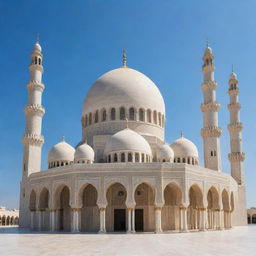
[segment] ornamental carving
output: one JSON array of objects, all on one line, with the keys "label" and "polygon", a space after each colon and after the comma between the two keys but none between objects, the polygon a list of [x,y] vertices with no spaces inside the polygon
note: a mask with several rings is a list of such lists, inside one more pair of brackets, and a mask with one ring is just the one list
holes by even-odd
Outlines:
[{"label": "ornamental carving", "polygon": [[228,109],[229,111],[234,110],[240,110],[241,106],[241,104],[239,103],[230,103],[232,104],[228,104]]},{"label": "ornamental carving", "polygon": [[22,139],[22,143],[25,145],[29,144],[30,145],[34,145],[41,146],[44,142],[44,137],[40,135],[32,134],[24,134]]},{"label": "ornamental carving", "polygon": [[209,90],[215,90],[217,86],[217,83],[214,81],[205,81],[201,86],[202,91]]},{"label": "ornamental carving", "polygon": [[38,90],[42,92],[43,92],[43,91],[45,87],[43,83],[38,83],[38,81],[32,80],[34,81],[30,81],[27,85],[27,89],[30,91],[34,90]]},{"label": "ornamental carving", "polygon": [[220,108],[220,104],[217,102],[212,102],[205,104],[201,104],[201,108],[200,106],[202,112],[218,112]]},{"label": "ornamental carving", "polygon": [[32,105],[27,105],[24,109],[25,114],[27,115],[31,113],[34,113],[40,116],[43,116],[45,114],[45,110],[41,105],[35,104],[30,104]]},{"label": "ornamental carving", "polygon": [[216,126],[211,126],[213,127],[206,127],[201,129],[201,136],[205,138],[208,137],[220,137],[222,132],[221,128]]},{"label": "ornamental carving", "polygon": [[242,152],[234,152],[229,154],[228,155],[229,161],[232,162],[239,162],[244,161],[245,157],[245,154]]},{"label": "ornamental carving", "polygon": [[229,124],[228,127],[229,132],[241,132],[243,128],[243,124],[241,123],[236,122],[238,123]]}]

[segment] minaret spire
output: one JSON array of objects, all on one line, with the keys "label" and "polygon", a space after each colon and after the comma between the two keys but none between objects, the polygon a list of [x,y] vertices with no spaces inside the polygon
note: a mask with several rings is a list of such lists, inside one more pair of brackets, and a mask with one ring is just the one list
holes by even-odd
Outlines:
[{"label": "minaret spire", "polygon": [[123,52],[123,61],[122,66],[123,68],[128,67],[126,65],[127,59],[126,54],[126,50],[124,47]]},{"label": "minaret spire", "polygon": [[209,46],[207,40],[207,45],[204,53],[202,71],[204,75],[204,81],[201,86],[202,92],[203,90],[204,101],[201,106],[201,110],[203,114],[203,124],[204,126],[201,130],[201,136],[203,137],[204,145],[204,159],[205,167],[213,170],[220,171],[221,169],[220,139],[219,138],[221,135],[221,128],[218,127],[218,112],[220,108],[220,104],[216,100],[216,90],[217,84],[214,78],[214,73],[215,67],[213,63],[214,57],[212,53],[212,50]]},{"label": "minaret spire", "polygon": [[238,83],[237,77],[232,68],[232,72],[230,76],[229,83],[229,89],[228,91],[230,99],[230,104],[228,105],[228,109],[230,113],[230,125],[229,123],[228,128],[230,135],[230,144],[231,152],[228,156],[229,160],[231,164],[231,173],[232,177],[236,180],[239,185],[244,185],[244,179],[243,162],[245,158],[245,154],[242,151],[242,136],[241,132],[244,127],[240,121],[240,111],[241,105],[239,104],[238,97],[239,92]]},{"label": "minaret spire", "polygon": [[44,142],[44,138],[41,134],[42,122],[43,115],[44,117],[45,110],[41,104],[42,100],[42,93],[44,89],[44,85],[42,82],[42,75],[43,71],[42,60],[43,56],[41,51],[42,51],[40,44],[37,41],[34,46],[33,51],[31,55],[31,62],[29,67],[30,75],[30,80],[27,85],[28,93],[28,103],[24,110],[26,117],[26,126],[25,133],[22,140],[24,146],[23,167],[23,178],[28,177],[31,173],[35,172],[39,172],[41,168],[41,149]]}]

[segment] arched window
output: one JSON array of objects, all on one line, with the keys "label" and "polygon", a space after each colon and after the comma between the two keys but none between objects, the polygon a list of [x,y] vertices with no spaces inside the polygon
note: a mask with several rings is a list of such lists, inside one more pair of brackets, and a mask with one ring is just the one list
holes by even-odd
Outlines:
[{"label": "arched window", "polygon": [[88,118],[86,114],[85,119],[85,127],[87,127],[88,123]]},{"label": "arched window", "polygon": [[144,109],[143,111],[143,109],[139,109],[139,121],[145,121]]},{"label": "arched window", "polygon": [[152,113],[150,109],[148,109],[147,112],[147,122],[152,123]]},{"label": "arched window", "polygon": [[135,153],[135,162],[139,162],[139,153]]},{"label": "arched window", "polygon": [[94,120],[95,123],[98,123],[98,109],[95,113]]},{"label": "arched window", "polygon": [[133,107],[129,109],[129,120],[135,120],[135,111]]},{"label": "arched window", "polygon": [[126,108],[122,107],[120,109],[120,120],[125,120],[125,109]]},{"label": "arched window", "polygon": [[57,167],[59,167],[59,162],[57,162]]},{"label": "arched window", "polygon": [[157,112],[155,111],[154,110],[153,115],[154,124],[157,124]]},{"label": "arched window", "polygon": [[38,61],[39,61],[39,65],[41,65],[41,58],[39,58]]},{"label": "arched window", "polygon": [[188,156],[188,164],[190,164],[190,158]]},{"label": "arched window", "polygon": [[192,165],[196,164],[195,163],[194,158],[192,158]]},{"label": "arched window", "polygon": [[166,160],[164,159],[161,161],[166,162]]},{"label": "arched window", "polygon": [[111,155],[108,155],[108,162],[111,163]]},{"label": "arched window", "polygon": [[37,64],[37,57],[35,57],[35,64]]},{"label": "arched window", "polygon": [[102,120],[103,122],[106,121],[106,111],[107,110],[103,109],[102,114]]},{"label": "arched window", "polygon": [[111,120],[115,120],[116,118],[116,112],[115,108],[112,108],[111,111]]},{"label": "arched window", "polygon": [[125,153],[121,153],[121,162],[125,162]]},{"label": "arched window", "polygon": [[183,159],[183,163],[186,163],[186,161],[184,157]]},{"label": "arched window", "polygon": [[159,126],[163,125],[161,123],[162,119],[160,111],[158,114],[158,120]]},{"label": "arched window", "polygon": [[143,152],[141,155],[141,162],[145,162],[145,156]]},{"label": "arched window", "polygon": [[180,163],[180,158],[177,158],[177,163]]},{"label": "arched window", "polygon": [[132,162],[132,153],[128,153],[128,162]]},{"label": "arched window", "polygon": [[115,152],[114,157],[114,162],[117,162],[118,160],[117,154]]},{"label": "arched window", "polygon": [[89,113],[89,125],[93,124],[92,123],[92,113]]}]

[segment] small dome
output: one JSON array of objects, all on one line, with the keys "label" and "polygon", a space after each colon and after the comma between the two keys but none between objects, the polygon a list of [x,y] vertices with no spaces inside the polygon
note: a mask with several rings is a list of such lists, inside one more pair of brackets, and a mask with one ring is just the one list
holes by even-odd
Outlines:
[{"label": "small dome", "polygon": [[172,162],[174,158],[174,152],[172,148],[168,145],[166,144],[164,144],[160,146],[159,147],[157,151],[157,157],[158,161],[161,161]]},{"label": "small dome", "polygon": [[91,146],[90,146],[86,143],[84,143],[80,145],[76,148],[74,157],[75,161],[84,160],[92,162],[94,161],[94,155],[95,155],[94,151]]},{"label": "small dome", "polygon": [[230,76],[230,79],[237,79],[237,77],[236,73],[232,72]]},{"label": "small dome", "polygon": [[171,144],[171,148],[173,149],[175,158],[178,157],[191,157],[198,158],[198,152],[197,148],[194,143],[187,139],[182,136]]},{"label": "small dome", "polygon": [[112,136],[111,137],[106,144],[104,152],[106,156],[108,153],[120,151],[126,151],[139,152],[144,153],[151,156],[152,154],[151,148],[148,142],[140,135],[134,131],[130,129],[127,128],[118,132]]},{"label": "small dome", "polygon": [[40,46],[39,42],[36,42],[34,46],[34,51],[38,51],[41,52],[42,50],[41,46]]},{"label": "small dome", "polygon": [[52,162],[58,160],[66,161],[70,161],[70,162],[74,160],[74,157],[75,149],[70,145],[64,141],[63,141],[53,146],[48,155],[48,162]]}]

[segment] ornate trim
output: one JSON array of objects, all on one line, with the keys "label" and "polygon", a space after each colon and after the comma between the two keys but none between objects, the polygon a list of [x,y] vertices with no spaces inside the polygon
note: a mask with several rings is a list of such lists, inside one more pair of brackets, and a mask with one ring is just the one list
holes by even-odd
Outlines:
[{"label": "ornate trim", "polygon": [[235,132],[241,132],[243,128],[243,124],[239,122],[235,122],[237,123],[229,124],[228,127],[229,132],[232,132],[230,133]]},{"label": "ornate trim", "polygon": [[44,110],[43,106],[36,104],[30,104],[32,105],[27,105],[24,109],[25,114],[28,115],[31,113],[34,113],[42,117],[45,113],[45,108]]},{"label": "ornate trim", "polygon": [[220,108],[220,103],[218,102],[211,102],[209,103],[203,104],[202,103],[200,107],[202,112],[218,112]]},{"label": "ornate trim", "polygon": [[217,83],[214,81],[205,81],[201,86],[202,91],[211,90],[215,90],[217,86]]},{"label": "ornate trim", "polygon": [[101,211],[105,211],[107,209],[104,207],[100,207],[99,210]]},{"label": "ornate trim", "polygon": [[162,210],[162,206],[155,206],[155,208],[153,209],[158,210]]},{"label": "ornate trim", "polygon": [[201,129],[201,135],[203,138],[212,137],[220,137],[222,132],[221,128],[216,126],[211,126],[213,127],[205,127]]},{"label": "ornate trim", "polygon": [[232,162],[240,162],[244,161],[245,157],[245,154],[242,152],[232,152],[234,153],[229,153],[228,156],[229,161]]},{"label": "ornate trim", "polygon": [[43,83],[38,83],[38,81],[33,80],[31,81],[27,84],[27,89],[30,91],[34,90],[38,90],[42,92],[43,92],[43,91],[45,87]]},{"label": "ornate trim", "polygon": [[241,106],[241,104],[239,103],[232,103],[227,105],[229,111],[234,110],[240,110]]},{"label": "ornate trim", "polygon": [[31,145],[42,146],[44,142],[44,137],[40,135],[32,134],[24,134],[22,138],[22,141],[23,145],[29,145],[27,144]]}]

